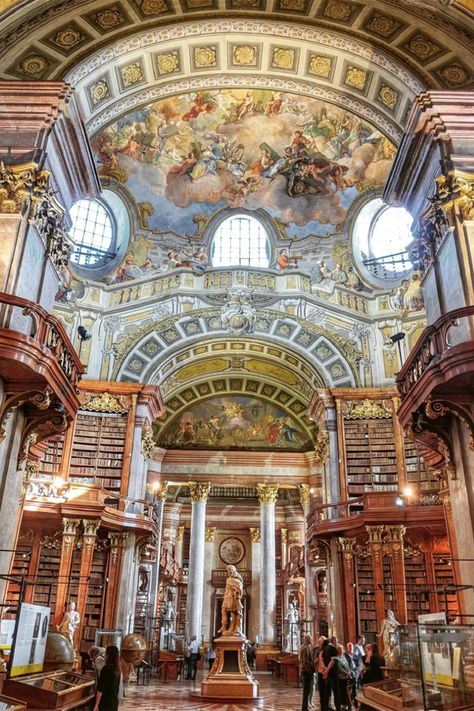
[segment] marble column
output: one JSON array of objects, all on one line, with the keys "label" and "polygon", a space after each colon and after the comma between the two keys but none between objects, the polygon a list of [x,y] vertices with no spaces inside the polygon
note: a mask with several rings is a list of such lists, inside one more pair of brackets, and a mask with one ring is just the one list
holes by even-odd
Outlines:
[{"label": "marble column", "polygon": [[298,487],[304,518],[304,544],[305,566],[305,619],[311,622],[307,628],[312,635],[314,635],[313,623],[314,613],[314,609],[317,603],[316,598],[314,582],[314,572],[311,567],[308,560],[308,524],[307,520],[311,510],[311,497],[310,486],[307,484],[300,484]]},{"label": "marble column", "polygon": [[274,645],[276,641],[275,614],[276,610],[276,570],[275,547],[275,503],[278,496],[278,484],[257,484],[257,492],[260,503],[261,556],[260,587],[260,643],[266,645]]},{"label": "marble column", "polygon": [[251,569],[252,575],[251,582],[249,620],[249,626],[247,634],[248,638],[254,642],[260,633],[260,577],[261,555],[260,551],[261,547],[260,528],[250,528],[251,550]]},{"label": "marble column", "polygon": [[201,635],[204,641],[209,642],[212,638],[214,632],[213,625],[213,618],[211,609],[212,587],[211,581],[214,564],[215,541],[216,531],[216,527],[210,527],[205,529],[204,573],[203,578],[204,582],[203,601],[202,607],[203,611],[201,631]]},{"label": "marble column", "polygon": [[202,612],[204,584],[205,525],[206,502],[211,488],[210,482],[201,483],[189,482],[189,489],[192,502],[191,526],[187,596],[187,617],[186,636],[189,640],[194,634],[200,641],[201,637]]}]

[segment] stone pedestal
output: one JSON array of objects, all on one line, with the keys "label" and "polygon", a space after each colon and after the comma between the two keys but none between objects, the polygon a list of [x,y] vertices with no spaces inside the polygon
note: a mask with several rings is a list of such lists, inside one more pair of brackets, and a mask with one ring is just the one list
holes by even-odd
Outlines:
[{"label": "stone pedestal", "polygon": [[242,635],[218,637],[214,642],[216,657],[214,664],[207,678],[201,683],[201,698],[252,700],[258,697],[258,683],[253,676],[246,660],[245,647],[246,640]]}]

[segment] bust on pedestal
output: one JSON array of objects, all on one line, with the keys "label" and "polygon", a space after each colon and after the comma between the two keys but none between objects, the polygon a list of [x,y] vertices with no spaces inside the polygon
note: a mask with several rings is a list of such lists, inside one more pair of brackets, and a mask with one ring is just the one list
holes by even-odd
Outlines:
[{"label": "bust on pedestal", "polygon": [[224,700],[229,699],[243,699],[256,698],[258,694],[258,684],[254,678],[247,663],[245,649],[247,640],[242,632],[242,608],[243,580],[234,565],[227,565],[227,578],[222,607],[221,636],[214,640],[216,658],[208,677],[201,683],[201,696]]}]

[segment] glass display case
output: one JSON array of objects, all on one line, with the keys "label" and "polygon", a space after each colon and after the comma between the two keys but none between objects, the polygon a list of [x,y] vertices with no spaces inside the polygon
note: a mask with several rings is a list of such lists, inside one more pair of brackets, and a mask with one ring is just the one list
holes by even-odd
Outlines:
[{"label": "glass display case", "polygon": [[63,671],[47,673],[15,678],[6,679],[3,686],[3,691],[15,698],[25,702],[28,708],[41,709],[59,709],[64,710],[84,707],[94,696],[94,679],[71,672]]},{"label": "glass display case", "polygon": [[26,711],[27,708],[25,704],[18,700],[7,697],[9,696],[0,695],[0,711]]}]

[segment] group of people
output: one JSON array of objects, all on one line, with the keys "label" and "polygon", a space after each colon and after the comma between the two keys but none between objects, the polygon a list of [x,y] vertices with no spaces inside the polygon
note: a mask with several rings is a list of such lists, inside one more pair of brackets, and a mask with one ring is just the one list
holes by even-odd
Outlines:
[{"label": "group of people", "polygon": [[314,708],[313,697],[316,687],[319,694],[320,711],[340,711],[358,707],[357,690],[364,685],[383,680],[384,676],[385,659],[380,653],[377,644],[366,644],[364,636],[360,636],[355,645],[351,642],[344,645],[334,637],[327,638],[320,636],[315,646],[310,635],[305,635],[303,643],[299,649],[298,656],[303,688],[302,711],[308,711]]}]

